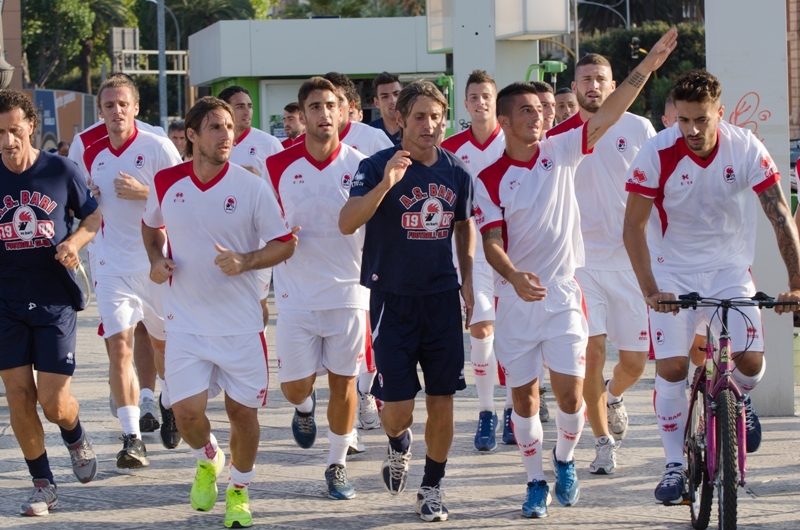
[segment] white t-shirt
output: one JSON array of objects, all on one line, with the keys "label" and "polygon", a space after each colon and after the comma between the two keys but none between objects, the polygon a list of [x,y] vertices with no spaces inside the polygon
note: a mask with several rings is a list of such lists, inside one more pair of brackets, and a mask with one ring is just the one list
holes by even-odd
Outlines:
[{"label": "white t-shirt", "polygon": [[[516,161],[504,154],[494,163],[480,173],[475,187],[474,218],[480,232],[496,227],[502,227],[505,250],[516,269],[537,274],[542,285],[550,285],[573,277],[575,269],[584,265],[584,250],[580,230],[579,210],[574,193],[575,169],[588,151],[586,141],[586,126],[540,141],[535,157],[527,163]],[[495,292],[497,296],[516,296],[513,286],[495,273]]]},{"label": "white t-shirt", "polygon": [[[581,230],[585,248],[587,268],[599,270],[633,270],[623,243],[622,235],[627,196],[625,189],[625,181],[628,168],[644,143],[656,133],[650,121],[630,113],[625,113],[620,120],[609,129],[594,146],[593,153],[585,158],[577,168],[575,179],[575,194],[580,208]],[[583,122],[579,112],[546,133],[548,138],[581,126]]]},{"label": "white t-shirt", "polygon": [[269,158],[266,166],[272,186],[276,191],[289,225],[302,227],[297,247],[291,259],[273,267],[276,306],[280,309],[322,310],[342,308],[369,309],[369,292],[360,283],[361,251],[364,241],[364,228],[351,235],[343,235],[338,228],[339,214],[348,198],[352,180],[364,155],[343,143],[329,159],[321,163],[312,158],[303,143]]},{"label": "white t-shirt", "polygon": [[367,157],[371,156],[377,152],[392,147],[394,145],[388,137],[382,130],[371,127],[361,122],[357,122],[349,121],[344,131],[339,134],[340,141],[345,144],[362,153]]},{"label": "white t-shirt", "polygon": [[81,165],[90,176],[94,185],[98,186],[100,194],[97,198],[103,217],[102,229],[98,235],[101,244],[95,246],[95,259],[93,272],[99,276],[129,276],[149,273],[150,266],[141,235],[141,219],[146,200],[130,200],[117,198],[114,187],[114,180],[120,177],[120,172],[124,172],[146,186],[152,186],[152,180],[157,172],[181,163],[181,158],[171,141],[166,138],[136,129],[131,137],[118,151],[112,147],[107,137],[95,142],[85,150]]},{"label": "white t-shirt", "polygon": [[153,228],[165,227],[168,237],[168,255],[177,264],[164,297],[165,330],[209,336],[241,335],[263,331],[263,320],[259,299],[261,290],[254,270],[236,276],[227,277],[213,261],[219,254],[214,243],[239,253],[246,253],[259,249],[261,241],[290,240],[292,235],[273,193],[265,181],[235,164],[226,164],[215,178],[204,184],[194,174],[193,163],[189,161],[158,173],[154,180],[154,193],[150,193],[142,222]]},{"label": "white t-shirt", "polygon": [[645,143],[629,170],[626,191],[655,200],[647,230],[647,236],[653,270],[689,273],[711,271],[734,267],[751,267],[754,256],[758,204],[755,196],[780,181],[780,175],[763,144],[749,130],[721,121],[717,127],[718,143],[714,152],[705,160],[698,158],[688,147],[677,124]]},{"label": "white t-shirt", "polygon": [[255,128],[250,127],[244,131],[240,137],[235,140],[229,161],[242,166],[249,166],[254,167],[262,178],[266,178],[265,168],[266,158],[283,150],[281,142],[275,137],[265,132]]}]

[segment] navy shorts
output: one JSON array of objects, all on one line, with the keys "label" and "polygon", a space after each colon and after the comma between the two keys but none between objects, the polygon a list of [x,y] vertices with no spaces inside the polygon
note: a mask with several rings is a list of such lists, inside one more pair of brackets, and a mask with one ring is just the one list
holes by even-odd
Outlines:
[{"label": "navy shorts", "polygon": [[388,402],[412,400],[422,388],[417,373],[417,363],[422,368],[426,395],[452,395],[457,391],[466,388],[464,376],[464,345],[459,291],[455,289],[435,294],[419,296],[403,296],[372,290],[370,297],[370,320],[373,350],[377,373],[372,389],[374,396]]},{"label": "navy shorts", "polygon": [[23,366],[33,365],[37,371],[72,376],[75,366],[76,327],[77,313],[71,305],[51,304],[40,305],[32,303],[0,299],[0,371]]}]

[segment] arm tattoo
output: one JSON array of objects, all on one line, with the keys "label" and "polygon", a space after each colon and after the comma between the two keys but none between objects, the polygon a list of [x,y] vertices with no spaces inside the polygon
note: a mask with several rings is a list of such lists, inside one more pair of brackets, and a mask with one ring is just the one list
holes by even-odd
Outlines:
[{"label": "arm tattoo", "polygon": [[592,129],[592,130],[587,132],[587,144],[594,145],[602,136],[605,131],[604,130],[601,134],[600,129],[602,129],[598,126]]},{"label": "arm tattoo", "polygon": [[494,239],[502,241],[502,227],[494,227],[482,233],[482,238],[484,242],[488,242],[489,240]]},{"label": "arm tattoo", "polygon": [[775,232],[780,253],[786,266],[789,277],[789,285],[793,287],[800,287],[800,245],[798,241],[797,229],[794,220],[791,216],[780,186],[776,183],[761,193],[759,197],[762,207],[773,227]]},{"label": "arm tattoo", "polygon": [[639,72],[635,70],[629,75],[627,82],[633,86],[638,89],[644,85],[646,81],[649,76],[644,75]]}]

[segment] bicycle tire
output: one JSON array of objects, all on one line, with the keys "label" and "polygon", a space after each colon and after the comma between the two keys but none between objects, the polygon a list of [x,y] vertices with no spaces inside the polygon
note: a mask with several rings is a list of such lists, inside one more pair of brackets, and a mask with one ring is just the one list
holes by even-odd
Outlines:
[{"label": "bicycle tire", "polygon": [[735,530],[737,526],[737,499],[738,475],[736,425],[736,402],[731,390],[723,389],[717,397],[717,409],[718,479],[717,483],[719,527],[720,530]]},{"label": "bicycle tire", "polygon": [[[685,434],[685,445],[686,459],[688,466],[688,490],[691,503],[690,508],[692,527],[697,530],[705,530],[709,525],[713,500],[713,488],[711,484],[707,464],[708,455],[705,430],[706,398],[703,382],[692,394],[690,406],[691,413],[688,419]],[[695,377],[695,383],[701,376],[699,370]]]}]

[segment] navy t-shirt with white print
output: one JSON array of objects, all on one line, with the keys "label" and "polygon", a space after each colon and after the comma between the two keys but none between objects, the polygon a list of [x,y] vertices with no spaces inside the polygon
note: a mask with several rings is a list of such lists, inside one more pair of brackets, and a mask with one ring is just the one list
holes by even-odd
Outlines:
[{"label": "navy t-shirt with white print", "polygon": [[31,167],[19,174],[9,171],[0,159],[0,298],[15,301],[70,305],[77,309],[83,309],[83,299],[73,271],[69,271],[55,259],[57,245],[64,241],[72,232],[71,210],[77,218],[81,219],[93,213],[98,207],[75,163],[67,158],[41,151]]},{"label": "navy t-shirt with white print", "polygon": [[[438,148],[438,160],[430,167],[413,160],[400,181],[394,185],[383,199],[372,218],[367,222],[361,269],[361,284],[371,289],[400,295],[417,296],[437,293],[459,288],[457,273],[453,265],[453,223],[469,219],[472,213],[472,180],[463,162],[447,151]],[[399,145],[379,152],[361,162],[351,185],[350,196],[364,196],[382,180],[386,164],[401,147]]]}]

